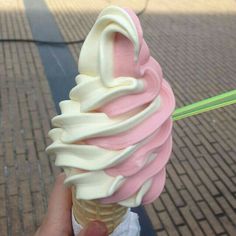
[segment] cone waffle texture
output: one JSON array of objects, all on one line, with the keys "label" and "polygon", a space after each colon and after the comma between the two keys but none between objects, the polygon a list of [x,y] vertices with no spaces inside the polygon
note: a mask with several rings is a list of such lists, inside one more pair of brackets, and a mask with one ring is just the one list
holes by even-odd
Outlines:
[{"label": "cone waffle texture", "polygon": [[108,229],[109,233],[109,234],[113,232],[116,227],[122,222],[123,218],[126,213],[128,209],[129,208],[116,204],[102,204],[97,200],[81,200],[76,199],[74,190],[72,187],[73,205],[73,213],[76,220],[82,227],[89,223],[90,221],[99,220],[105,223]]}]

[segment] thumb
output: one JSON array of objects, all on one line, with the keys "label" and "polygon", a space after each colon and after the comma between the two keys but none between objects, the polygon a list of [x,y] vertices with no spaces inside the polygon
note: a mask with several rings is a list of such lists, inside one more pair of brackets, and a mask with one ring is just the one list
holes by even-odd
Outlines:
[{"label": "thumb", "polygon": [[77,236],[108,236],[108,230],[105,224],[105,223],[98,221],[91,221],[93,222],[89,222],[86,226]]}]

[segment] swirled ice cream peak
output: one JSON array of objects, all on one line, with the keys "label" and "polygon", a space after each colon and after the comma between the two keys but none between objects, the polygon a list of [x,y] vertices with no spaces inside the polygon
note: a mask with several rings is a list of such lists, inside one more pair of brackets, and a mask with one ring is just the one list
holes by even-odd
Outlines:
[{"label": "swirled ice cream peak", "polygon": [[52,119],[52,123],[55,128],[48,133],[54,142],[47,148],[47,152],[56,154],[56,165],[63,167],[67,175],[65,183],[76,186],[76,197],[82,199],[99,199],[105,203],[115,202],[127,206],[136,206],[142,203],[149,203],[159,196],[164,186],[165,180],[165,167],[172,151],[172,140],[171,136],[172,126],[171,115],[174,109],[175,103],[173,93],[168,83],[162,77],[162,72],[160,66],[151,56],[143,35],[140,23],[133,11],[114,6],[110,6],[101,12],[86,39],[82,47],[79,60],[79,74],[76,78],[76,86],[70,91],[70,100],[60,102],[61,114]]}]

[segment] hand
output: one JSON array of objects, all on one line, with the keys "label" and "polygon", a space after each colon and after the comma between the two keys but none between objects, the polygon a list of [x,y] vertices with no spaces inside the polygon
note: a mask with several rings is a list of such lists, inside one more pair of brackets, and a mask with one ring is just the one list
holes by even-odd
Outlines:
[{"label": "hand", "polygon": [[[57,178],[49,200],[48,209],[47,213],[44,218],[42,224],[39,228],[35,234],[35,236],[72,236],[73,234],[71,215],[72,202],[71,191],[70,189],[65,187],[63,183],[65,178],[65,174],[60,174]],[[104,223],[97,221],[93,221],[88,224],[77,236],[108,236],[107,229]]]}]

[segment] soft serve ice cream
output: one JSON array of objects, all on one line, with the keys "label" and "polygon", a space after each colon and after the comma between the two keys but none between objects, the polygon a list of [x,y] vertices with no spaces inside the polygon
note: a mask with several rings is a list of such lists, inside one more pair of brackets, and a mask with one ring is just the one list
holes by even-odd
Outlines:
[{"label": "soft serve ice cream", "polygon": [[102,11],[87,37],[82,47],[79,60],[79,74],[76,78],[77,85],[70,91],[70,100],[60,102],[61,114],[52,119],[52,123],[55,128],[48,133],[54,142],[46,149],[50,153],[56,153],[56,166],[63,167],[67,175],[66,184],[75,186],[77,198],[88,200],[99,199],[103,203],[117,203],[128,207],[132,207],[152,202],[159,196],[164,187],[166,175],[166,166],[172,150],[172,124],[171,115],[175,106],[175,101],[173,93],[168,83],[163,78],[160,66],[151,56],[147,45],[143,38],[143,34],[139,20],[131,10],[111,6]]}]

